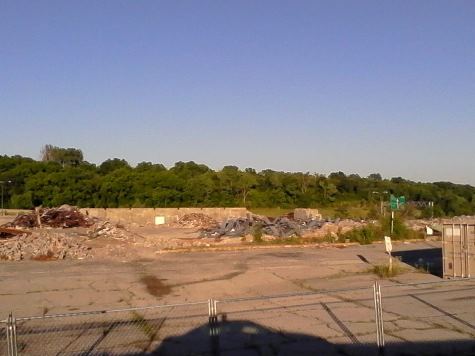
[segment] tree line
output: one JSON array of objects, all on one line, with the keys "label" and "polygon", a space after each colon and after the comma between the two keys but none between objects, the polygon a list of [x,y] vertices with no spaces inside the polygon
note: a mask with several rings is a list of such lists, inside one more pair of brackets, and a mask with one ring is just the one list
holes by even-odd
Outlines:
[{"label": "tree line", "polygon": [[366,177],[338,172],[326,175],[298,172],[279,172],[268,169],[258,172],[250,167],[242,170],[235,166],[226,166],[216,172],[205,165],[192,162],[178,162],[168,169],[164,165],[143,162],[132,168],[124,159],[113,158],[97,165],[84,161],[82,151],[75,149],[64,149],[48,145],[42,149],[42,159],[38,161],[30,158],[19,156],[0,156],[0,180],[4,190],[4,207],[9,208],[31,208],[35,206],[56,206],[67,204],[83,207],[181,207],[244,206],[249,208],[268,207],[290,208],[299,207],[332,207],[343,216],[348,213],[348,206],[362,206],[372,215],[376,215],[379,210],[380,199],[388,200],[389,194],[404,195],[408,201],[434,201],[434,207],[418,209],[421,216],[468,215],[475,213],[475,187],[447,182],[423,183],[410,181],[399,177],[384,180],[377,172]]}]

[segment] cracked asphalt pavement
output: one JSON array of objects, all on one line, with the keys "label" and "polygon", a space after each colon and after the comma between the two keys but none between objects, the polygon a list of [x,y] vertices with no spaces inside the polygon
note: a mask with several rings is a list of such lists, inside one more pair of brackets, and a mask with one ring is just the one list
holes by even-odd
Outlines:
[{"label": "cracked asphalt pavement", "polygon": [[[41,262],[29,261],[0,263],[0,318],[5,318],[12,311],[17,317],[130,307],[205,301],[210,298],[218,299],[218,312],[228,320],[248,320],[271,329],[315,336],[334,344],[357,344],[374,343],[375,337],[374,311],[372,283],[379,278],[370,272],[371,266],[388,262],[383,245],[375,244],[366,246],[332,247],[281,247],[219,252],[163,253],[152,259],[144,259],[131,262],[65,261]],[[448,281],[404,263],[405,254],[420,257],[416,260],[438,272],[434,258],[441,244],[436,242],[419,242],[415,243],[394,243],[394,250],[402,260],[403,273],[389,280],[381,280],[386,339],[388,343],[433,340],[475,340],[475,280]],[[248,298],[273,295],[281,297],[266,300],[258,299],[230,302],[234,298]]]}]

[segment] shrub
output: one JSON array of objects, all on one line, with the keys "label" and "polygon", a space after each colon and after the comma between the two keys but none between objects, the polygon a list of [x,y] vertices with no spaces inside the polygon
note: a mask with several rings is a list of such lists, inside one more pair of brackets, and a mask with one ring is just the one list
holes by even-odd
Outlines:
[{"label": "shrub", "polygon": [[355,229],[343,234],[338,235],[343,239],[348,239],[352,242],[357,242],[361,244],[370,244],[374,241],[378,240],[382,240],[384,236],[391,236],[392,240],[419,239],[425,238],[422,232],[413,230],[409,228],[404,224],[404,220],[400,217],[396,217],[394,220],[394,229],[391,235],[391,217],[380,218],[377,224],[369,224],[361,228]]},{"label": "shrub", "polygon": [[404,272],[404,270],[399,264],[395,263],[394,262],[391,270],[389,269],[389,265],[375,265],[370,271],[377,275],[381,278],[388,278],[393,277],[400,274]]},{"label": "shrub", "polygon": [[396,215],[393,225],[393,232],[391,235],[391,217],[386,217],[379,221],[382,227],[382,231],[383,235],[391,236],[392,240],[418,239],[424,238],[423,232],[416,231],[411,229],[406,226],[402,217]]},{"label": "shrub", "polygon": [[262,230],[263,227],[261,223],[256,223],[256,224],[252,226],[251,233],[251,234],[253,237],[253,241],[256,242],[262,242],[263,231]]},{"label": "shrub", "polygon": [[380,226],[375,224],[371,224],[361,228],[355,229],[348,232],[340,235],[343,240],[347,239],[353,242],[357,242],[361,244],[370,244],[374,241],[382,238],[382,232]]}]

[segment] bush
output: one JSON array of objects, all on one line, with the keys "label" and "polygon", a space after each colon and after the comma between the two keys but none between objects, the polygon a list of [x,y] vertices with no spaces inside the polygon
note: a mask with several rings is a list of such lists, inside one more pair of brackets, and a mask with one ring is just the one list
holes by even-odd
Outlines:
[{"label": "bush", "polygon": [[357,242],[361,244],[371,244],[373,241],[382,239],[383,235],[382,236],[382,231],[379,225],[372,224],[356,229],[352,230],[340,235],[343,240],[347,239],[353,242]]},{"label": "bush", "polygon": [[251,230],[251,234],[253,237],[253,241],[256,242],[262,242],[263,231],[262,230],[263,227],[261,223],[256,223],[258,224],[253,225]]},{"label": "bush", "polygon": [[339,237],[343,239],[348,239],[352,242],[357,242],[361,244],[370,244],[374,241],[381,240],[386,236],[391,236],[392,240],[419,239],[425,238],[422,232],[413,230],[407,227],[401,217],[396,217],[394,220],[394,229],[391,235],[391,216],[380,219],[377,224],[369,224],[361,228],[355,229],[344,234],[340,234]]},{"label": "bush", "polygon": [[389,265],[375,265],[370,271],[377,275],[381,278],[388,278],[393,277],[400,274],[404,272],[404,270],[399,264],[395,263],[394,262],[391,270],[389,269]]},{"label": "bush", "polygon": [[382,227],[382,231],[383,235],[391,236],[392,240],[420,239],[424,237],[423,233],[418,231],[413,230],[407,227],[404,222],[404,219],[396,214],[393,225],[393,232],[391,235],[391,217],[386,217],[379,222]]}]

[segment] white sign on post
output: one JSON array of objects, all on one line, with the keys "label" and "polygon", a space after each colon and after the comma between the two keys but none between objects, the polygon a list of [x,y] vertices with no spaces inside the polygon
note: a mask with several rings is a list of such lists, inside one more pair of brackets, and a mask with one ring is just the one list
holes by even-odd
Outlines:
[{"label": "white sign on post", "polygon": [[391,237],[387,236],[384,237],[385,241],[385,244],[386,250],[389,255],[389,271],[391,274],[392,270],[392,257],[391,253],[392,249]]},{"label": "white sign on post", "polygon": [[391,254],[392,248],[391,237],[387,236],[384,237],[386,250],[389,254]]}]

